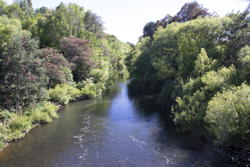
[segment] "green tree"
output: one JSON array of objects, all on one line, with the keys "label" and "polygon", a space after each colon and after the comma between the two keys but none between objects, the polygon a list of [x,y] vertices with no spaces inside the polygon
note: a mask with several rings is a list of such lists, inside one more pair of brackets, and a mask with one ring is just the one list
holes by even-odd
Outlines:
[{"label": "green tree", "polygon": [[238,59],[240,66],[240,73],[242,77],[243,82],[244,81],[247,81],[250,85],[250,46],[246,46],[242,48],[238,54]]},{"label": "green tree", "polygon": [[72,70],[75,82],[76,81],[77,82],[87,79],[90,72],[92,66],[94,65],[93,62],[90,57],[91,53],[90,47],[88,45],[88,41],[79,38],[75,38],[71,37],[72,38],[64,38],[61,40],[60,41],[60,49],[63,54],[68,61],[73,64]]},{"label": "green tree", "polygon": [[143,29],[143,37],[151,37],[149,38],[153,39],[153,36],[156,29],[156,24],[154,22],[150,22],[146,24]]},{"label": "green tree", "polygon": [[103,24],[100,17],[96,15],[97,14],[90,12],[92,11],[87,11],[84,18],[84,22],[86,30],[87,30],[96,34],[97,34],[98,37],[102,37],[103,33],[103,28],[104,30]]},{"label": "green tree", "polygon": [[25,16],[28,17],[30,17],[34,15],[34,12],[31,0],[15,0],[15,3],[18,4],[21,9],[25,12]]},{"label": "green tree", "polygon": [[53,14],[43,17],[41,17],[38,21],[38,30],[39,34],[40,42],[41,47],[57,47],[59,43],[59,40],[70,35],[71,35],[69,25],[67,21],[67,15],[66,17],[67,10],[66,6],[62,3],[56,8],[56,10],[51,13]]},{"label": "green tree", "polygon": [[204,48],[202,48],[200,54],[198,56],[196,61],[195,62],[195,74],[196,72],[198,76],[202,76],[203,75],[207,72],[212,70],[214,67],[216,63],[216,61],[214,61],[210,58],[208,56]]},{"label": "green tree", "polygon": [[209,125],[209,130],[214,134],[216,138],[216,142],[220,144],[226,144],[241,145],[249,143],[250,133],[250,128],[249,130],[250,124],[249,120],[250,118],[250,87],[245,84],[240,85],[242,86],[235,87],[235,86],[225,90],[223,92],[219,92],[213,97],[211,101],[209,101],[207,112],[206,120],[208,121]]},{"label": "green tree", "polygon": [[1,82],[1,99],[0,101],[3,106],[8,109],[19,111],[24,107],[28,105],[37,101],[42,98],[42,89],[44,82],[44,69],[41,61],[39,58],[38,42],[32,39],[27,32],[23,32],[13,36],[10,42],[6,51],[0,58],[1,66],[1,70],[0,75],[2,79]]},{"label": "green tree", "polygon": [[179,12],[173,17],[173,21],[176,22],[184,22],[199,18],[200,17],[213,16],[207,11],[209,10],[203,7],[195,1],[194,1],[192,2],[191,2],[184,4]]},{"label": "green tree", "polygon": [[58,84],[68,83],[69,84],[73,83],[73,76],[70,69],[70,65],[67,60],[66,60],[62,54],[58,53],[59,52],[50,48],[44,48],[46,49],[42,49],[41,58],[44,63],[44,65],[46,69],[46,75],[48,78],[48,88],[52,88],[56,86]]}]

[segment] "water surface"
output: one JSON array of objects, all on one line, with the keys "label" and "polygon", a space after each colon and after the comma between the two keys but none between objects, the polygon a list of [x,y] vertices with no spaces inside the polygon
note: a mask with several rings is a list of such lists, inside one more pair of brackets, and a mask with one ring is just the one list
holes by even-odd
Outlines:
[{"label": "water surface", "polygon": [[152,108],[142,105],[128,97],[127,88],[126,83],[119,83],[120,90],[114,94],[97,100],[89,100],[68,105],[63,110],[59,119],[52,123],[32,130],[25,138],[9,146],[0,153],[0,167],[229,167],[214,151],[212,147],[207,144],[201,143],[190,137],[176,133],[170,122],[158,113]]}]

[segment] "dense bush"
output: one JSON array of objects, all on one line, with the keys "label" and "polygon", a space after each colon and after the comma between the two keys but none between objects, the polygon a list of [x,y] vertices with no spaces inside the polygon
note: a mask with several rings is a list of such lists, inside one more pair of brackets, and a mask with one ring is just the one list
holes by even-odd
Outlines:
[{"label": "dense bush", "polygon": [[8,140],[9,142],[9,135],[11,132],[11,131],[8,127],[4,126],[0,126],[0,148],[4,147],[5,144]]},{"label": "dense bush", "polygon": [[[168,112],[173,119],[178,128],[183,131],[187,131],[198,136],[209,137],[216,137],[217,142],[221,144],[237,144],[242,143],[249,144],[249,135],[250,127],[246,120],[249,119],[248,101],[249,93],[246,85],[239,87],[242,83],[249,84],[249,75],[250,65],[249,53],[250,30],[249,7],[242,13],[231,14],[225,17],[215,17],[209,14],[206,9],[202,8],[195,2],[185,4],[179,13],[174,17],[169,16],[155,23],[150,23],[145,26],[144,31],[144,35],[134,47],[126,59],[126,63],[130,73],[129,91],[131,95],[148,95],[153,96],[156,100],[156,104],[161,106],[164,111]],[[244,119],[240,116],[239,112],[244,114]]]},{"label": "dense bush", "polygon": [[92,65],[93,67],[93,62],[90,57],[91,55],[91,51],[87,40],[76,38],[70,37],[72,38],[64,38],[60,40],[60,49],[63,54],[68,61],[73,64],[72,71],[74,78],[75,81],[78,82],[88,78]]},{"label": "dense bush", "polygon": [[49,9],[45,7],[33,10],[31,1],[21,0],[9,5],[0,0],[0,95],[0,148],[7,142],[12,141],[23,136],[26,131],[35,126],[34,124],[47,123],[58,117],[56,110],[59,108],[50,102],[41,102],[47,100],[62,104],[67,104],[75,99],[94,98],[102,95],[118,78],[126,76],[127,70],[124,61],[130,49],[130,45],[122,42],[112,35],[107,34],[103,32],[104,27],[100,17],[91,11],[85,11],[83,7],[70,3],[66,5],[62,2],[54,9]]},{"label": "dense bush", "polygon": [[68,83],[69,84],[73,83],[73,78],[72,73],[70,69],[71,65],[70,64],[64,56],[57,51],[51,48],[45,48],[41,50],[41,59],[43,60],[45,68],[46,68],[46,75],[48,78],[48,88],[53,88],[58,84]]},{"label": "dense bush", "polygon": [[243,144],[249,142],[250,134],[250,86],[244,84],[237,87],[232,87],[216,94],[209,103],[208,105],[206,119],[209,124],[209,129],[216,137],[216,141],[220,144],[226,144],[233,143],[238,145]]},{"label": "dense bush", "polygon": [[57,102],[61,104],[67,104],[72,100],[73,100],[81,95],[81,94],[80,90],[71,85],[65,84],[61,84],[63,85],[58,85],[53,89],[48,90],[49,99],[52,101]]},{"label": "dense bush", "polygon": [[58,106],[55,105],[55,104],[48,102],[42,102],[33,107],[30,112],[30,117],[32,121],[33,124],[38,123],[48,123],[52,121],[53,119],[58,118],[57,109],[58,111]]},{"label": "dense bush", "polygon": [[30,128],[31,124],[31,123],[28,116],[19,116],[17,115],[11,120],[9,125],[12,131],[20,130],[24,131]]},{"label": "dense bush", "polygon": [[243,47],[240,51],[238,55],[238,59],[240,66],[240,67],[241,68],[240,73],[241,74],[243,81],[245,78],[249,85],[250,83],[250,46],[247,46]]},{"label": "dense bush", "polygon": [[12,118],[14,114],[8,111],[9,110],[3,110],[5,111],[0,111],[0,126],[1,124],[6,125],[4,124],[8,123],[11,118],[11,116]]},{"label": "dense bush", "polygon": [[18,113],[19,114],[12,113],[8,111],[4,111],[0,112],[0,120],[1,118],[0,126],[0,148],[4,146],[5,145],[4,143],[23,137],[27,131],[28,131],[38,123],[48,123],[52,121],[54,119],[58,117],[57,111],[59,107],[52,103],[48,102],[42,102],[37,104],[36,104],[29,108],[26,112],[22,114]]},{"label": "dense bush", "polygon": [[45,79],[44,70],[43,66],[39,57],[38,42],[32,38],[28,32],[21,32],[18,34],[13,36],[6,50],[7,51],[0,55],[0,67],[1,65],[0,76],[1,78],[0,83],[1,87],[0,92],[1,92],[0,103],[2,106],[8,109],[20,110],[24,107],[28,106],[29,104],[34,103],[38,100],[42,98],[41,92]]}]

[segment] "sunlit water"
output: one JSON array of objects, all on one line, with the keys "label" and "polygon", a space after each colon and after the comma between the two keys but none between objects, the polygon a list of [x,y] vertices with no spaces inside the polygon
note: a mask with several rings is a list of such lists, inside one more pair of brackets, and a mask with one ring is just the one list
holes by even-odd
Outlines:
[{"label": "sunlit water", "polygon": [[214,152],[212,147],[201,143],[187,136],[178,134],[162,116],[156,112],[152,111],[154,109],[142,106],[128,97],[126,84],[122,83],[118,85],[120,90],[111,96],[96,100],[89,100],[68,105],[63,110],[59,119],[52,123],[35,129],[23,139],[17,142],[12,144],[0,153],[0,167],[225,167],[229,166]]}]

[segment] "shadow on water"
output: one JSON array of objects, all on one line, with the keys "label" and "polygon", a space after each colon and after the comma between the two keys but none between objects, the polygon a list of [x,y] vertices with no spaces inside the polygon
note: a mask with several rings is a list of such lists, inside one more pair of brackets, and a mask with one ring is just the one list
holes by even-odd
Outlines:
[{"label": "shadow on water", "polygon": [[[155,106],[155,100],[147,97],[139,97],[133,98],[129,97],[133,102],[133,103],[136,108],[135,112],[140,116],[146,121],[155,120],[157,123],[159,128],[155,131],[154,135],[154,139],[156,143],[160,144],[161,150],[168,149],[174,145],[179,148],[189,151],[187,159],[196,159],[198,155],[192,153],[197,153],[201,155],[200,157],[206,157],[210,161],[205,164],[201,163],[200,165],[198,162],[198,166],[226,167],[232,167],[233,165],[229,162],[224,160],[220,155],[215,152],[216,147],[211,144],[213,143],[208,143],[196,138],[191,134],[178,132],[176,127],[170,115],[169,114],[170,112],[163,111],[163,110]],[[189,165],[192,166],[194,165]]]},{"label": "shadow on water", "polygon": [[169,118],[158,112],[156,108],[144,99],[129,99],[126,83],[119,83],[108,96],[94,100],[88,100],[68,105],[64,108],[59,119],[52,123],[32,130],[23,140],[12,144],[0,153],[0,167],[118,167],[196,167],[229,167],[219,156],[214,153],[212,146],[198,141],[186,134],[180,134],[176,132],[173,124]]}]

